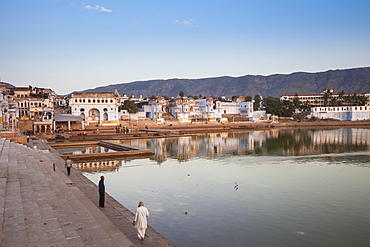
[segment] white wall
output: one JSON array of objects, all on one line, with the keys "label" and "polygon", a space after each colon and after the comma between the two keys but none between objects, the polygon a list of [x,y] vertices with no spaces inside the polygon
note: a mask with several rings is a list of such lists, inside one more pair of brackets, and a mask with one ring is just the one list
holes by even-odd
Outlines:
[{"label": "white wall", "polygon": [[315,107],[311,108],[311,116],[321,119],[334,119],[343,121],[347,120],[351,121],[366,120],[370,120],[370,107],[368,106],[342,106],[340,107]]}]

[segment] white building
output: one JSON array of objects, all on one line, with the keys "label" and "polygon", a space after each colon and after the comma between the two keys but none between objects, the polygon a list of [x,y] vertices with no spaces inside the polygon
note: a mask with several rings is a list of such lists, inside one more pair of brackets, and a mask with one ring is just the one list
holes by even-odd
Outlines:
[{"label": "white building", "polygon": [[244,117],[248,118],[249,120],[253,120],[254,114],[253,105],[254,101],[248,101],[246,102],[240,102],[239,105],[240,106],[239,110],[239,114]]},{"label": "white building", "polygon": [[215,105],[213,101],[213,98],[209,97],[211,98],[201,99],[200,98],[199,104],[199,108],[203,119],[207,119],[209,121],[215,121],[218,119],[216,118],[221,118],[221,116],[216,110],[214,107]]},{"label": "white building", "polygon": [[120,96],[114,93],[94,92],[88,92],[86,93],[74,93],[69,96],[69,103],[71,110],[71,114],[81,116],[86,126],[87,125],[115,125],[119,124],[119,115],[118,108],[120,104]]},{"label": "white building", "polygon": [[173,104],[169,106],[169,110],[172,115],[177,118],[178,121],[184,123],[188,123],[192,122],[192,120],[200,119],[204,118],[200,108],[200,99],[196,100],[192,98],[184,97],[178,97]]},{"label": "white building", "polygon": [[344,121],[345,120],[353,121],[364,120],[370,120],[370,106],[339,106],[337,107],[312,107],[311,110],[311,116],[314,117],[321,119],[332,119]]},{"label": "white building", "polygon": [[10,102],[8,102],[3,105],[2,121],[4,129],[5,128],[17,128],[18,121],[19,115],[18,102],[12,101]]},{"label": "white building", "polygon": [[219,117],[223,114],[239,114],[240,103],[238,102],[230,102],[216,101],[215,104],[215,112]]}]

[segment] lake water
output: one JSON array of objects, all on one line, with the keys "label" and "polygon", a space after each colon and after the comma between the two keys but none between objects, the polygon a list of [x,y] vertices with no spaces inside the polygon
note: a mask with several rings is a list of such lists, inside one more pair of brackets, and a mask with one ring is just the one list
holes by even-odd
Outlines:
[{"label": "lake water", "polygon": [[318,129],[316,130],[278,130],[237,133],[221,133],[175,138],[139,139],[121,142],[126,144],[153,150],[157,154],[152,157],[143,159],[98,161],[91,162],[87,161],[76,164],[88,178],[97,184],[101,175],[105,175],[107,192],[134,213],[139,201],[143,201],[150,211],[149,224],[177,246],[355,246],[370,247],[370,129]]}]

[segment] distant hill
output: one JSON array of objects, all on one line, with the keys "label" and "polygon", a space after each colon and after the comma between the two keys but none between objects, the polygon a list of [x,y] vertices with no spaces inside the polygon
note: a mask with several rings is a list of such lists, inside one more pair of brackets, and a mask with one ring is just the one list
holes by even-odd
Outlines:
[{"label": "distant hill", "polygon": [[170,96],[168,97],[177,96],[181,90],[187,95],[218,96],[226,96],[226,97],[251,95],[252,97],[258,93],[264,97],[270,96],[279,97],[282,95],[305,94],[314,94],[321,93],[326,87],[333,87],[335,92],[339,92],[343,90],[346,93],[370,93],[370,66],[363,68],[359,68],[339,70],[331,70],[324,72],[313,73],[299,72],[286,75],[278,74],[266,76],[256,75],[247,75],[239,77],[230,77],[226,76],[222,77],[197,79],[180,79],[154,80],[115,84],[82,91],[83,92],[113,92],[116,88],[121,95],[131,95],[147,97],[153,95]]},{"label": "distant hill", "polygon": [[9,83],[5,82],[0,82],[0,86],[5,86],[7,88],[14,88],[15,86]]}]

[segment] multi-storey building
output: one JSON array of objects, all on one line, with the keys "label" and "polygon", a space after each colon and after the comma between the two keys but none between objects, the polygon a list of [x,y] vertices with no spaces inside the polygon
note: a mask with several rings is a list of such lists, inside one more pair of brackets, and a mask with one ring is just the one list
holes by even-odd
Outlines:
[{"label": "multi-storey building", "polygon": [[[283,95],[280,99],[281,101],[285,100],[293,102],[298,100],[303,103],[307,103],[311,108],[311,117],[322,119],[326,119],[347,120],[351,121],[364,120],[370,120],[370,93],[348,94],[341,93],[339,94],[334,94],[334,88],[326,88],[321,94],[317,95]],[[354,105],[353,102],[343,100],[347,97],[351,97],[356,96],[354,95],[364,97],[368,101],[363,105]],[[333,104],[334,101],[337,104]]]},{"label": "multi-storey building", "polygon": [[86,125],[115,125],[119,124],[119,113],[118,108],[120,104],[120,96],[117,94],[109,92],[88,92],[84,93],[72,93],[69,97],[69,105],[71,110],[71,114],[81,116]]},{"label": "multi-storey building", "polygon": [[215,121],[218,117],[219,119],[219,115],[217,115],[216,111],[214,105],[215,107],[214,99],[211,97],[207,97],[207,98],[199,100],[199,106],[202,116],[203,119],[206,119],[210,121]]},{"label": "multi-storey building", "polygon": [[17,109],[17,118],[26,119],[39,120],[50,120],[53,118],[54,110],[54,104],[55,94],[53,90],[49,89],[40,88],[34,87],[28,86],[30,87],[19,87],[9,88],[3,89],[4,96],[4,104],[11,104],[13,109],[14,109],[15,104]]},{"label": "multi-storey building", "polygon": [[254,101],[247,101],[245,102],[240,102],[239,105],[240,105],[239,112],[240,115],[245,117],[251,120],[253,120],[254,115],[254,111],[253,106]]},{"label": "multi-storey building", "polygon": [[191,97],[182,97],[178,96],[174,101],[170,102],[171,103],[169,107],[170,113],[175,117],[176,117],[179,122],[190,122],[193,120],[199,119],[203,119],[204,117],[201,111],[200,106],[200,101],[199,99],[195,99]]},{"label": "multi-storey building", "polygon": [[311,117],[313,117],[321,119],[334,119],[343,121],[346,120],[353,121],[366,120],[370,120],[370,106],[341,106],[339,107],[312,107],[311,110]]},{"label": "multi-storey building", "polygon": [[150,99],[148,103],[148,105],[143,105],[143,107],[147,109],[146,112],[148,112],[147,116],[158,123],[164,123],[163,114],[167,112],[168,112],[169,106],[169,102],[163,97],[158,97],[155,99]]},{"label": "multi-storey building", "polygon": [[[338,102],[342,102],[343,105],[350,106],[351,104],[349,103],[345,103],[343,99],[348,96],[352,96],[354,94],[334,94],[334,89],[332,88],[325,88],[323,92],[321,94],[303,95],[282,95],[280,98],[281,101],[289,101],[293,103],[297,98],[300,102],[304,103],[308,103],[309,106],[316,107],[321,107],[328,106],[329,101],[332,101],[333,99]],[[370,93],[359,93],[356,95],[365,97],[368,99],[367,103],[370,107]]]},{"label": "multi-storey building", "polygon": [[170,107],[170,113],[174,116],[181,122],[188,122],[200,120],[215,121],[221,121],[224,114],[233,115],[240,115],[250,120],[256,120],[260,119],[260,113],[257,118],[253,109],[253,101],[249,102],[241,101],[241,98],[237,98],[233,101],[224,101],[216,100],[211,97],[196,100],[191,98],[185,97],[178,98],[174,101]]}]

